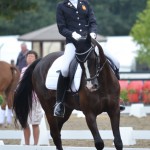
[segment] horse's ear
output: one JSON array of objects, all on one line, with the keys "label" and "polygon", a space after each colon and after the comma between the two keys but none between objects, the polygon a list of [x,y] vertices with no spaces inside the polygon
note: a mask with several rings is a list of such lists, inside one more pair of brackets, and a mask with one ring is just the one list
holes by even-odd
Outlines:
[{"label": "horse's ear", "polygon": [[92,43],[95,48],[97,46],[99,50],[101,50],[99,49],[103,50],[101,46],[96,39],[91,38]]},{"label": "horse's ear", "polygon": [[95,47],[99,44],[95,39],[91,38],[92,45]]}]

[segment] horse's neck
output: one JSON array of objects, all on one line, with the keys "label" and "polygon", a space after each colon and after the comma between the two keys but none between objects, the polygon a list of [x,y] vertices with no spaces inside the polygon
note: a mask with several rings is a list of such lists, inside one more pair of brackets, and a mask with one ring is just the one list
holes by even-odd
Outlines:
[{"label": "horse's neck", "polygon": [[100,65],[104,64],[107,60],[107,59],[101,46],[100,45],[96,45],[98,46],[98,56],[99,54]]},{"label": "horse's neck", "polygon": [[101,46],[99,45],[98,44],[99,54],[100,63],[101,73],[102,73],[101,78],[105,78],[106,80],[103,81],[110,82],[110,84],[113,79],[114,74],[112,70],[113,69],[111,69],[106,56],[105,55],[103,50]]},{"label": "horse's neck", "polygon": [[99,58],[100,56],[100,65],[101,67],[107,63],[107,61],[106,57],[102,57],[100,54]]}]

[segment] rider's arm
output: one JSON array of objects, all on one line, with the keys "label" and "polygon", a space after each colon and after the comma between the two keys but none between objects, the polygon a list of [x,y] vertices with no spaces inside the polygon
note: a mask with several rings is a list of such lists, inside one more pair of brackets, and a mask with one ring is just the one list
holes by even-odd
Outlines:
[{"label": "rider's arm", "polygon": [[56,19],[59,32],[59,33],[65,37],[67,37],[71,38],[72,36],[72,31],[68,30],[68,29],[66,25],[65,19],[63,13],[63,11],[61,7],[61,4],[58,4],[57,6]]}]

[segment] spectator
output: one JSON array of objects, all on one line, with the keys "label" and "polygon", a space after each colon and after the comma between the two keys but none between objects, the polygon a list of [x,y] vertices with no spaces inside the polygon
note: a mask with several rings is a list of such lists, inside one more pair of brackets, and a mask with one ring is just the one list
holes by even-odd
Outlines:
[{"label": "spectator", "polygon": [[19,70],[21,71],[23,67],[27,66],[26,57],[27,52],[29,51],[27,48],[27,47],[26,43],[22,43],[21,46],[21,51],[18,56],[17,59],[16,65]]},{"label": "spectator", "polygon": [[[28,119],[28,125],[25,129],[24,127],[24,135],[25,143],[26,145],[30,145],[30,137],[31,133],[29,124],[33,125],[32,126],[33,131],[34,145],[37,145],[39,140],[39,136],[40,132],[39,125],[43,116],[43,114],[41,106],[39,101],[35,92],[33,90],[32,105],[32,109],[29,114]],[[38,57],[36,52],[31,50],[32,51],[28,51],[25,58],[26,58],[27,66],[23,68],[22,69],[20,78],[21,80],[25,71],[31,63],[35,61],[37,58]]]}]

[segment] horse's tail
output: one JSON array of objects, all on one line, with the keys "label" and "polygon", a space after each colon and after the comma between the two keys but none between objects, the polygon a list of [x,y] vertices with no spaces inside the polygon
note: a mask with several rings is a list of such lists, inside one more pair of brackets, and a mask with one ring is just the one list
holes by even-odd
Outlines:
[{"label": "horse's tail", "polygon": [[16,87],[18,83],[20,75],[20,71],[15,67],[17,66],[11,65],[12,79],[11,90],[14,90]]},{"label": "horse's tail", "polygon": [[10,67],[12,74],[12,79],[11,83],[8,88],[7,90],[8,96],[7,100],[10,101],[8,103],[12,106],[13,99],[14,93],[15,90],[19,81],[20,73],[20,71],[13,65],[10,66]]},{"label": "horse's tail", "polygon": [[27,122],[28,116],[29,113],[32,108],[32,93],[33,89],[32,78],[32,74],[34,69],[38,63],[41,59],[38,59],[32,63],[26,70],[15,92],[14,96],[13,109],[15,113],[15,121],[19,120],[20,123],[23,129],[24,128],[27,126]]}]

